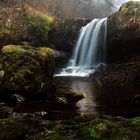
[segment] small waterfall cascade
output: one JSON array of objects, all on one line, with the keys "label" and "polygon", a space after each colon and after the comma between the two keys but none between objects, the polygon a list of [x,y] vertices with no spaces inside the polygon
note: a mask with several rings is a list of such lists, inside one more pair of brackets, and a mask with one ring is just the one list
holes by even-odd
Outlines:
[{"label": "small waterfall cascade", "polygon": [[79,76],[83,77],[88,76],[93,73],[94,73],[97,68],[102,65],[105,65],[106,59],[106,48],[107,30],[107,18],[102,18],[104,19],[95,19],[93,20],[85,26],[81,28],[78,40],[77,41],[72,57],[69,61],[67,67],[62,69],[59,74],[55,74],[55,76]]}]

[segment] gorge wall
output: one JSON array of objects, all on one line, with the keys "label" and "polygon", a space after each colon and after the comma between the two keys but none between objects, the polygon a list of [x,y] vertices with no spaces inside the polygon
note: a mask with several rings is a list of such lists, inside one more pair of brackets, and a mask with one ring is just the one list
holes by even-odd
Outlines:
[{"label": "gorge wall", "polygon": [[108,58],[107,56],[108,63],[118,63],[127,61],[129,58],[140,54],[140,46],[139,48],[140,40],[140,2],[128,2],[121,7],[119,11],[115,13],[108,18],[108,46],[107,50]]}]

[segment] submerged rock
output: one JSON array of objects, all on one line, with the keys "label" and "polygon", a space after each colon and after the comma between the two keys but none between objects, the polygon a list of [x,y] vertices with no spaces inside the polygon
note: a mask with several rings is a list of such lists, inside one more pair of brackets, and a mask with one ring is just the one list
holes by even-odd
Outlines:
[{"label": "submerged rock", "polygon": [[51,49],[47,48],[36,48],[36,49],[29,46],[23,46],[7,45],[9,46],[4,46],[0,55],[0,94],[1,98],[8,98],[13,94],[21,94],[21,95],[33,98],[44,96],[48,93],[53,91],[54,90],[49,91],[52,86],[52,79],[54,71],[54,64],[53,53]]}]

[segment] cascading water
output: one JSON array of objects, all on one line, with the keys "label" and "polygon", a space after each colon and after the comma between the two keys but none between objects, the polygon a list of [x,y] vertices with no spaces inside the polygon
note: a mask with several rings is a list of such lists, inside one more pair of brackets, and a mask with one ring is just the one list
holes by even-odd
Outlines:
[{"label": "cascading water", "polygon": [[69,62],[67,67],[62,69],[60,73],[59,74],[55,74],[55,76],[88,76],[96,70],[100,65],[104,65],[105,64],[106,52],[106,47],[107,29],[107,18],[102,18],[104,19],[95,19],[93,20],[81,29],[80,33],[76,46],[74,50],[73,55]]}]

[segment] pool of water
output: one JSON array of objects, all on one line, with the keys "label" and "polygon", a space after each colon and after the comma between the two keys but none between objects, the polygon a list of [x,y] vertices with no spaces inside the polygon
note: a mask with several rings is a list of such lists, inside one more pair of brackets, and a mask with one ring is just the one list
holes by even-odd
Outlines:
[{"label": "pool of water", "polygon": [[58,85],[67,85],[71,87],[72,89],[72,90],[83,93],[85,98],[78,102],[76,106],[78,107],[77,111],[81,112],[79,113],[90,114],[98,114],[102,115],[121,116],[131,116],[140,115],[140,108],[137,106],[131,104],[131,95],[128,94],[128,95],[120,93],[116,93],[112,91],[112,93],[108,93],[107,95],[104,95],[104,93],[99,93],[97,90],[92,77],[85,77],[87,78],[81,77],[56,77],[55,80]]}]

